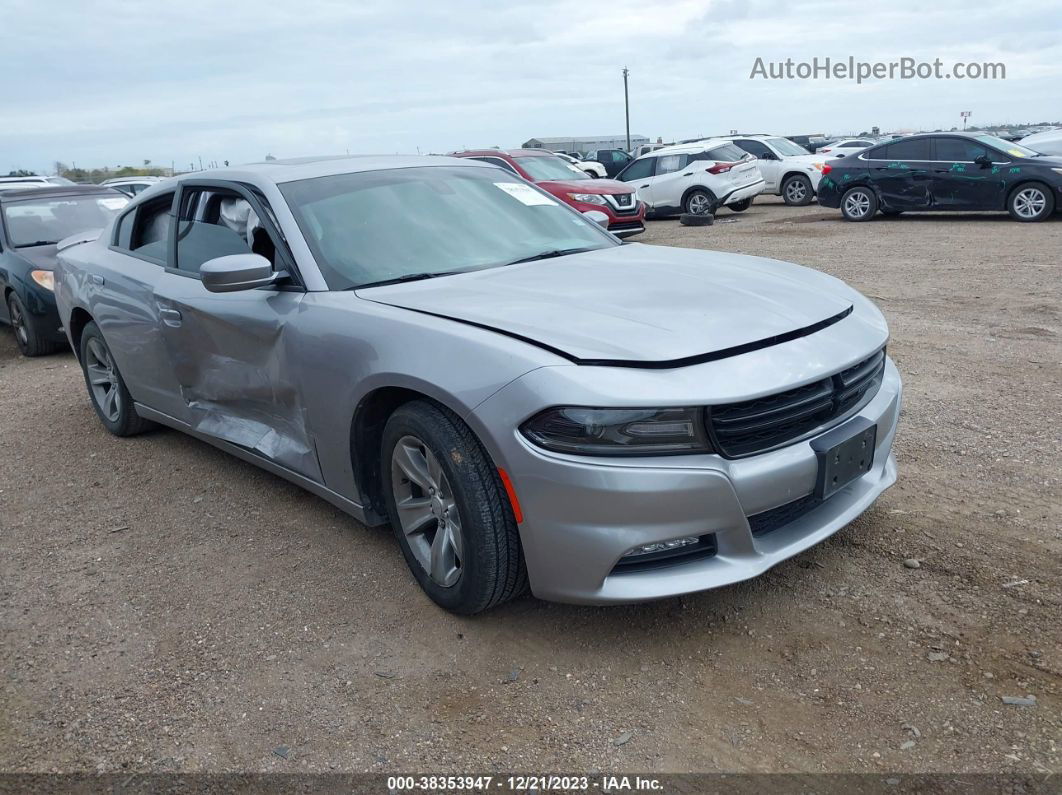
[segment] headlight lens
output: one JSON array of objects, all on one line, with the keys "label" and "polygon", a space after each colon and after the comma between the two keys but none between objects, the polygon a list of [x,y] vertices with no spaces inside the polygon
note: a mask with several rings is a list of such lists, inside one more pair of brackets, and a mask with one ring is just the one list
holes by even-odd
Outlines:
[{"label": "headlight lens", "polygon": [[1057,173],[1062,174],[1062,168],[1052,168],[1052,172],[1053,171]]},{"label": "headlight lens", "polygon": [[34,282],[40,286],[50,291],[54,291],[54,272],[49,270],[34,269],[30,271],[30,275]]},{"label": "headlight lens", "polygon": [[575,407],[556,407],[543,411],[523,424],[521,429],[525,436],[536,445],[553,451],[586,455],[623,456],[711,452],[711,447],[703,422],[703,408],[656,408],[610,409]]},{"label": "headlight lens", "polygon": [[572,200],[580,202],[598,205],[605,205],[606,202],[602,195],[595,194],[573,193],[569,194],[569,196]]}]

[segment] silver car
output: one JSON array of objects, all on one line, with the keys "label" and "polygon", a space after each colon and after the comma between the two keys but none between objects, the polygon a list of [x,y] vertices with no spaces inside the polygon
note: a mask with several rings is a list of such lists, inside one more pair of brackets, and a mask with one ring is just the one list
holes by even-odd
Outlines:
[{"label": "silver car", "polygon": [[99,419],[115,435],[133,435],[157,423],[181,430],[309,489],[367,525],[392,524],[409,568],[428,595],[446,609],[473,614],[529,589],[543,599],[583,603],[632,602],[692,592],[745,580],[821,541],[857,517],[897,478],[891,449],[901,405],[901,379],[886,353],[887,323],[871,302],[832,276],[791,264],[753,257],[619,242],[598,225],[517,176],[474,160],[437,157],[363,157],[274,162],[189,175],[147,189],[103,233],[76,236],[63,245],[55,281],[59,309]]}]

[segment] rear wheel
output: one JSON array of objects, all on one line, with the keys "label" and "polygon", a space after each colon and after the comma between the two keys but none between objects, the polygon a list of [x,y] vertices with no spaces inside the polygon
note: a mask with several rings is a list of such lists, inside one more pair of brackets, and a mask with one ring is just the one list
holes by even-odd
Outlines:
[{"label": "rear wheel", "polygon": [[81,332],[80,359],[88,391],[94,408],[102,423],[112,434],[123,437],[135,435],[151,428],[154,424],[137,414],[132,398],[114,361],[113,356],[97,325],[91,322]]},{"label": "rear wheel", "polygon": [[746,198],[746,199],[727,205],[728,209],[734,212],[742,212],[748,209],[752,205],[753,199],[751,198]]},{"label": "rear wheel", "polygon": [[1044,220],[1051,215],[1054,210],[1054,198],[1051,192],[1045,185],[1038,183],[1029,183],[1018,187],[1011,194],[1008,200],[1008,210],[1014,219],[1024,222],[1034,222]]},{"label": "rear wheel", "polygon": [[802,174],[795,174],[786,178],[782,185],[782,196],[786,204],[793,206],[804,206],[810,204],[814,194],[810,179]]},{"label": "rear wheel", "polygon": [[875,194],[871,189],[864,187],[856,187],[849,190],[842,196],[841,203],[842,216],[849,221],[866,221],[871,219],[877,211],[879,203]]},{"label": "rear wheel", "polygon": [[683,207],[684,213],[688,215],[705,215],[714,214],[718,201],[714,195],[709,191],[702,189],[697,189],[690,192],[686,197]]},{"label": "rear wheel", "polygon": [[10,323],[20,352],[27,357],[34,357],[55,352],[60,349],[61,345],[44,337],[37,325],[36,319],[26,311],[21,299],[12,291],[7,298],[7,303]]},{"label": "rear wheel", "polygon": [[418,583],[434,602],[455,613],[474,614],[513,598],[526,590],[527,580],[516,521],[499,473],[470,429],[454,413],[427,401],[413,401],[398,408],[385,425],[381,453],[382,484],[390,519],[406,561]]}]

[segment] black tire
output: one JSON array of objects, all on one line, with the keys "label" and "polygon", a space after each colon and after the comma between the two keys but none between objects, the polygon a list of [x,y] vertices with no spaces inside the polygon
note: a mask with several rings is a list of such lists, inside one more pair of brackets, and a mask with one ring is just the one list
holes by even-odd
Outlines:
[{"label": "black tire", "polygon": [[856,186],[845,192],[842,196],[840,204],[841,213],[845,220],[856,222],[868,221],[873,218],[879,207],[879,201],[873,189],[862,186]]},{"label": "black tire", "polygon": [[[382,489],[391,523],[408,566],[425,593],[439,606],[459,614],[475,614],[514,598],[527,590],[527,575],[514,513],[498,471],[469,427],[457,416],[445,408],[424,399],[403,404],[389,417],[384,430],[381,448]],[[414,552],[400,520],[392,474],[392,457],[398,444],[412,437],[433,454],[452,492],[450,496],[459,514],[462,556],[456,581],[447,587],[436,582]],[[412,482],[406,477],[398,487],[409,488]],[[440,532],[436,521],[434,533]]]},{"label": "black tire", "polygon": [[884,209],[880,211],[884,216],[889,217],[898,217],[902,215],[903,211],[899,210]]},{"label": "black tire", "polygon": [[[119,371],[113,361],[113,357],[99,328],[94,322],[90,322],[83,329],[80,344],[79,356],[90,400],[101,422],[110,433],[120,437],[125,437],[139,434],[154,427],[154,423],[137,414],[132,398]],[[107,385],[106,392],[116,395],[113,406],[115,410],[111,413],[112,404],[105,399],[98,396],[98,392],[93,383],[96,373],[90,373],[90,369],[101,355],[99,351],[103,351],[110,361],[110,371],[113,375],[113,381]]]},{"label": "black tire", "polygon": [[753,204],[753,198],[750,197],[735,203],[726,205],[730,211],[740,213],[748,209]]},{"label": "black tire", "polygon": [[[1045,220],[1054,212],[1055,202],[1052,190],[1042,183],[1036,182],[1031,182],[1019,185],[1013,189],[1007,200],[1007,209],[1013,219],[1022,222],[1037,222]],[[1035,202],[1039,207],[1039,211],[1033,211]]]},{"label": "black tire", "polygon": [[802,174],[792,174],[783,181],[781,188],[781,194],[785,203],[791,206],[805,206],[812,203],[814,196],[814,192],[810,179]]},{"label": "black tire", "polygon": [[63,347],[60,343],[44,338],[38,326],[36,318],[27,312],[20,298],[12,290],[7,297],[7,303],[10,323],[20,352],[27,357],[35,357],[57,352]]},{"label": "black tire", "polygon": [[714,215],[719,205],[717,197],[709,190],[697,188],[691,191],[684,197],[682,208],[684,214],[692,216],[701,215]]},{"label": "black tire", "polygon": [[714,216],[710,214],[701,215],[684,213],[680,215],[679,220],[680,224],[686,226],[709,226],[714,224]]}]

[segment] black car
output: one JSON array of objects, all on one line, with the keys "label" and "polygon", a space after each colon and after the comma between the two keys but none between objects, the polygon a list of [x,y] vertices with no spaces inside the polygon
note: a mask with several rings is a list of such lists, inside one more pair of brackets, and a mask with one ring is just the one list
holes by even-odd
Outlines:
[{"label": "black car", "polygon": [[128,197],[109,188],[71,185],[52,187],[0,190],[0,322],[11,325],[20,351],[28,357],[53,352],[67,346],[55,304],[53,275],[58,241],[78,233],[104,227],[129,202]]},{"label": "black car", "polygon": [[823,169],[823,176],[818,187],[818,201],[822,206],[841,209],[844,218],[851,221],[869,221],[879,210],[886,215],[897,215],[906,211],[963,211],[1006,210],[1018,221],[1040,221],[1049,217],[1062,200],[1062,158],[1045,156],[1026,147],[986,134],[947,133],[915,135],[894,140],[830,162]]},{"label": "black car", "polygon": [[630,154],[622,150],[616,149],[601,149],[588,152],[584,160],[589,161],[597,162],[605,167],[607,177],[611,179],[615,177],[633,158]]}]

